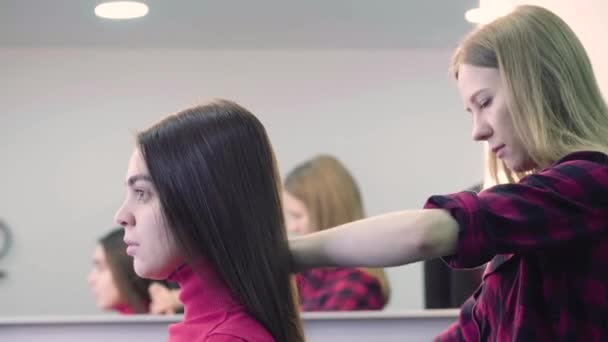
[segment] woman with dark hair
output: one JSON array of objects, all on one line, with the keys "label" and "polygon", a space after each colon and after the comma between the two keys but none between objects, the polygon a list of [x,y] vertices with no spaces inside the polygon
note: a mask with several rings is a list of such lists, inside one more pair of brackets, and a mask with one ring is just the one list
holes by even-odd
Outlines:
[{"label": "woman with dark hair", "polygon": [[124,314],[147,313],[151,298],[147,290],[153,281],[138,277],[134,272],[132,258],[126,254],[122,228],[115,228],[100,239],[94,253],[93,262],[94,266],[88,277],[88,282],[94,294],[98,307],[104,310],[113,310]]},{"label": "woman with dark hair", "polygon": [[133,256],[136,274],[147,278],[176,280],[181,288],[180,299],[184,305],[184,321],[169,327],[170,341],[304,341],[289,264],[289,253],[279,192],[280,181],[273,152],[264,127],[252,113],[232,102],[220,100],[208,104],[191,108],[170,116],[137,135],[137,145],[130,160],[127,173],[127,197],[116,215],[116,221],[124,227],[128,254]]}]

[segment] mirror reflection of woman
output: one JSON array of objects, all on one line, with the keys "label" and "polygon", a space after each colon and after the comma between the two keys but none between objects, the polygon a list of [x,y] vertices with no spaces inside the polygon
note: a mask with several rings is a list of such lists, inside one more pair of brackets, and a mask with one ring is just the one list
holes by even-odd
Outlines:
[{"label": "mirror reflection of woman", "polygon": [[[296,166],[285,178],[283,194],[287,230],[296,235],[305,235],[339,225],[361,219],[365,216],[361,193],[353,176],[339,160],[330,155],[319,155]],[[382,310],[390,297],[390,288],[383,268],[364,268],[340,267],[309,270],[296,274],[301,307],[302,311],[340,311],[363,310]]]},{"label": "mirror reflection of woman", "polygon": [[123,314],[136,314],[148,313],[151,300],[149,293],[149,288],[152,283],[151,280],[138,277],[134,270],[132,258],[126,254],[126,245],[123,240],[123,228],[116,228],[100,238],[94,252],[93,261],[93,267],[88,277],[88,283],[93,293],[97,306],[101,309],[107,311],[116,311]]}]

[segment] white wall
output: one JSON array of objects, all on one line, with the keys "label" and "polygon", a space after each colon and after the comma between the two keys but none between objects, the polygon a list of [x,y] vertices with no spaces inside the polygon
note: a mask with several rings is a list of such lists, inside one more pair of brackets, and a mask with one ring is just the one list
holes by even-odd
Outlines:
[{"label": "white wall", "polygon": [[581,41],[590,57],[597,78],[604,96],[608,95],[608,44],[606,44],[606,36],[608,32],[608,21],[605,19],[608,12],[608,2],[604,0],[584,0],[574,1],[552,0],[517,0],[516,4],[530,4],[542,6],[552,11],[563,19],[572,29]]},{"label": "white wall", "polygon": [[[123,184],[127,161],[133,145],[132,132],[145,127],[165,115],[200,101],[215,97],[233,99],[255,112],[266,126],[276,149],[282,175],[301,160],[320,152],[334,153],[349,166],[360,183],[369,215],[404,208],[419,208],[430,194],[462,190],[481,179],[481,148],[470,140],[468,115],[464,112],[455,87],[447,73],[450,50],[368,51],[354,50],[332,51],[288,50],[232,51],[172,50],[0,49],[0,215],[14,228],[15,248],[0,264],[8,273],[8,278],[0,280],[0,315],[29,314],[76,314],[97,312],[85,281],[96,239],[114,225],[112,217],[123,197]],[[390,308],[410,309],[423,307],[422,272],[419,264],[389,270],[394,295]]]},{"label": "white wall", "polygon": [[608,46],[606,43],[606,34],[608,31],[608,22],[605,17],[608,12],[608,2],[604,0],[583,0],[575,1],[553,0],[479,0],[479,7],[489,16],[483,20],[491,21],[495,15],[508,13],[511,8],[520,5],[536,5],[548,9],[557,15],[568,24],[578,37],[584,46],[591,60],[595,74],[604,95],[608,94]]}]

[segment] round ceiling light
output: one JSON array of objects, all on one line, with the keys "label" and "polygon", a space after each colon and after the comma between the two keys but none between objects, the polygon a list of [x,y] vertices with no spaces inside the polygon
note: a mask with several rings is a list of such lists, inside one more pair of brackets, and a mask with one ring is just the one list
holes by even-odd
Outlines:
[{"label": "round ceiling light", "polygon": [[100,17],[104,18],[113,19],[130,19],[135,18],[142,17],[148,14],[149,10],[147,5],[143,3],[139,2],[131,1],[114,1],[99,4],[95,8],[95,14]]},{"label": "round ceiling light", "polygon": [[497,18],[505,15],[511,12],[514,8],[513,1],[507,1],[503,0],[490,2],[481,0],[479,7],[468,10],[465,14],[465,19],[471,23],[480,24],[485,24],[490,22]]},{"label": "round ceiling light", "polygon": [[479,24],[480,23],[486,23],[489,21],[487,13],[486,15],[481,8],[475,8],[468,10],[465,14],[465,19],[470,22],[473,23]]}]

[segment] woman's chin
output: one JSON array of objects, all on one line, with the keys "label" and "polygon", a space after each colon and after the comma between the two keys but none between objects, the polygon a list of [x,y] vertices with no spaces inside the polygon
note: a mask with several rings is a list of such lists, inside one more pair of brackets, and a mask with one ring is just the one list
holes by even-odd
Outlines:
[{"label": "woman's chin", "polygon": [[517,160],[505,159],[503,161],[508,169],[514,172],[521,173],[529,171],[537,167],[535,163],[530,160]]}]

